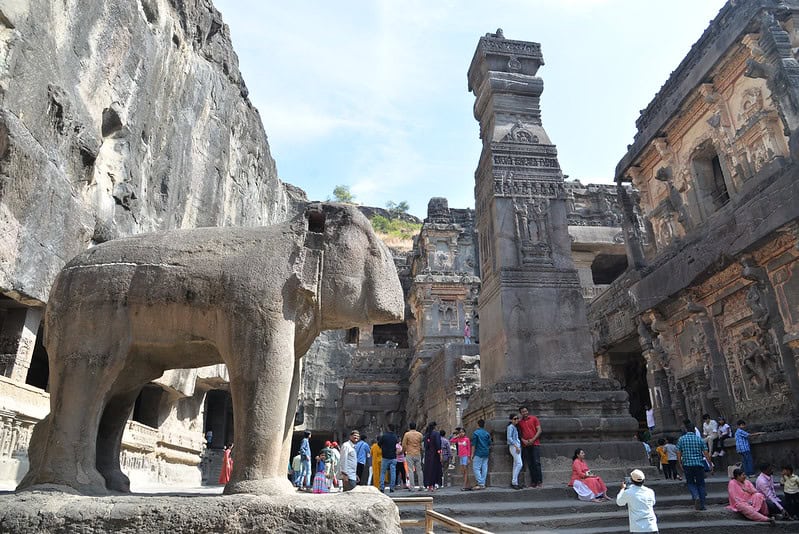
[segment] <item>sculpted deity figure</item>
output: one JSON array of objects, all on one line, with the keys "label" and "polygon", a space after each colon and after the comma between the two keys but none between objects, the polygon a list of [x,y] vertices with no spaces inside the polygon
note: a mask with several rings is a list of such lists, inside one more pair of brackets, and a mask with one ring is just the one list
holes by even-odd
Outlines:
[{"label": "sculpted deity figure", "polygon": [[764,295],[757,282],[752,284],[746,294],[746,303],[752,312],[751,320],[762,329],[767,329],[770,317],[769,312],[764,300]]},{"label": "sculpted deity figure", "polygon": [[755,338],[746,340],[741,344],[741,357],[742,369],[744,377],[756,392],[761,393],[767,393],[771,391],[779,370],[779,364],[777,358],[771,351],[768,346],[767,340],[760,336],[760,339]]}]

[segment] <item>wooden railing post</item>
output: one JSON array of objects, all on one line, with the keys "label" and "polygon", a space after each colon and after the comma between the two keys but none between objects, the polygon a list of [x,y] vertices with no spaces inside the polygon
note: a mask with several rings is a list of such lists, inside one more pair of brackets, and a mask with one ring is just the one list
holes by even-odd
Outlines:
[{"label": "wooden railing post", "polygon": [[434,533],[433,526],[433,520],[432,516],[426,512],[432,508],[426,508],[425,515],[425,534],[432,534]]}]

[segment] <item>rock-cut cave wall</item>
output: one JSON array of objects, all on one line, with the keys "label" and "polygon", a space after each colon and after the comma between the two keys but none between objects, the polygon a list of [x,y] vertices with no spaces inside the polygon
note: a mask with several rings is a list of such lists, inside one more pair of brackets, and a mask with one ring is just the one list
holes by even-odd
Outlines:
[{"label": "rock-cut cave wall", "polygon": [[132,233],[185,227],[231,225],[265,225],[288,218],[305,198],[303,191],[279,181],[258,111],[250,104],[227,27],[210,0],[33,0],[0,3],[0,292],[33,305],[44,303],[54,276],[68,259],[92,244]]}]

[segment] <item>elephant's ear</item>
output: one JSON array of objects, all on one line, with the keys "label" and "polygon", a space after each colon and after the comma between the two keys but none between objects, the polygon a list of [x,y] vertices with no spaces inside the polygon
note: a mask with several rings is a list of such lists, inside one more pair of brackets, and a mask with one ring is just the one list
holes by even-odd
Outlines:
[{"label": "elephant's ear", "polygon": [[309,294],[306,296],[312,300],[320,300],[318,295],[321,280],[323,251],[306,247],[302,247],[299,257],[294,269],[294,275],[297,277],[299,288],[303,291]]}]

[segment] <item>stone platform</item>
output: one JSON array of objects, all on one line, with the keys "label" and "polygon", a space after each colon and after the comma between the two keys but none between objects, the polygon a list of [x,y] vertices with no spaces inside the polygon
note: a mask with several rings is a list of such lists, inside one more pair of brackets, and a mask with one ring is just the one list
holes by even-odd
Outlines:
[{"label": "stone platform", "polygon": [[349,532],[356,524],[359,531],[401,534],[398,509],[390,499],[371,487],[362,487],[349,492],[320,495],[300,493],[276,497],[248,495],[147,494],[99,497],[89,497],[54,491],[30,491],[0,495],[0,532],[19,533],[109,532],[121,534],[146,533],[194,534],[198,532],[255,533],[312,533]]}]

